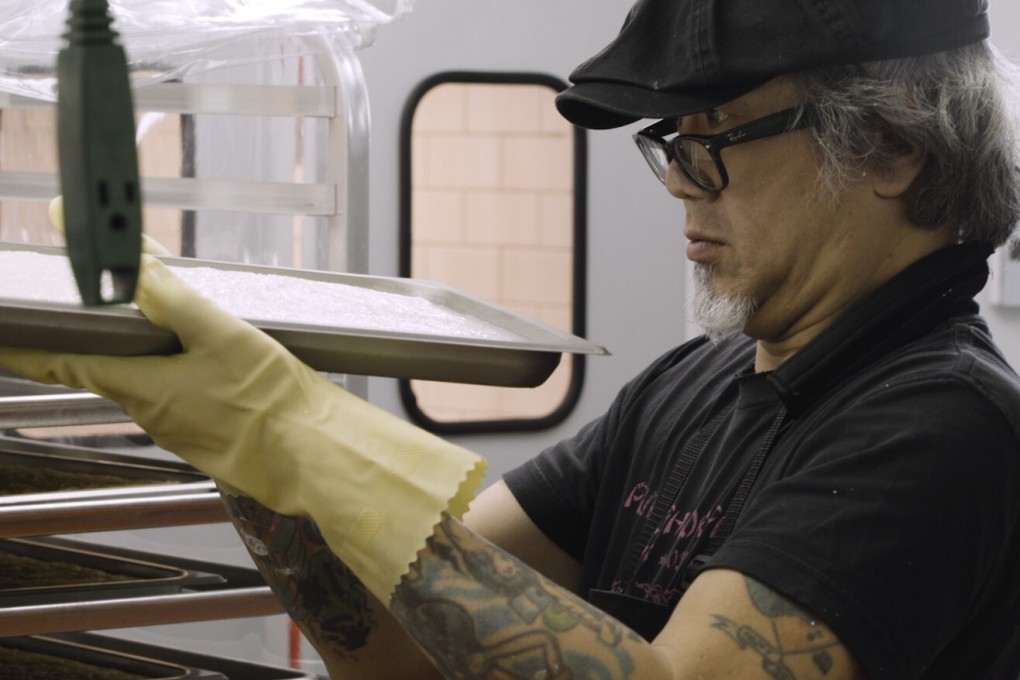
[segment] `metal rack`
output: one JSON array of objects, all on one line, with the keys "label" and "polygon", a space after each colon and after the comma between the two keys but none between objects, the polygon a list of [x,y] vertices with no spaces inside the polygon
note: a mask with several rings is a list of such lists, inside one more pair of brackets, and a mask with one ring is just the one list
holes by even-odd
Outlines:
[{"label": "metal rack", "polygon": [[[354,53],[329,53],[325,40],[309,36],[309,49],[323,83],[318,85],[235,85],[163,82],[135,90],[135,110],[203,116],[234,115],[325,119],[328,139],[318,141],[319,181],[308,183],[186,178],[142,178],[142,196],[146,206],[314,217],[324,218],[326,234],[316,233],[309,267],[340,272],[363,272],[367,269],[368,179],[368,107],[361,66]],[[281,606],[254,569],[227,568],[229,587],[165,595],[120,598],[103,601],[0,607],[0,637],[262,616],[281,613]],[[0,538],[220,523],[228,519],[212,480],[168,493],[110,494],[100,497],[55,496],[28,503],[0,504]],[[91,394],[31,385],[0,375],[0,430],[127,422],[118,406]],[[47,202],[58,193],[58,177],[51,173],[0,171],[0,199]],[[0,92],[0,108],[45,109],[53,103]],[[346,388],[364,392],[363,378],[345,379]]]},{"label": "metal rack", "polygon": [[[204,115],[279,116],[328,120],[328,137],[323,152],[324,176],[318,183],[269,182],[183,178],[141,178],[143,204],[153,207],[289,215],[320,216],[327,219],[328,249],[319,249],[315,268],[341,272],[364,272],[367,268],[368,181],[368,148],[369,112],[363,74],[357,57],[351,52],[328,53],[325,40],[310,35],[306,40],[325,84],[312,86],[159,83],[135,90],[135,111]],[[0,171],[0,198],[47,202],[59,192],[57,174]],[[44,109],[52,107],[51,102],[0,92],[0,109]]]},{"label": "metal rack", "polygon": [[[215,484],[210,480],[195,474],[195,479],[186,483],[139,486],[87,491],[69,491],[26,495],[23,503],[18,496],[6,497],[0,507],[0,539],[216,523],[228,520]],[[85,629],[142,626],[180,622],[255,617],[282,613],[281,606],[255,570],[191,561],[203,570],[223,574],[226,580],[222,586],[169,594],[132,596],[0,607],[0,637],[76,631]],[[107,463],[122,463],[135,460],[114,454],[35,441],[0,438],[0,449],[63,460],[73,455]],[[156,462],[159,467],[182,475],[192,470],[187,464],[176,462]],[[175,557],[165,560],[176,566],[185,561]]]}]

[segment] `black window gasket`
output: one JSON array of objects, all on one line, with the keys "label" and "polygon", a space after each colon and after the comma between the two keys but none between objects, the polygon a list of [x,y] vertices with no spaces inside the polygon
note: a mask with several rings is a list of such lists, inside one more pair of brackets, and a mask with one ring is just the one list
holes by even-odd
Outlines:
[{"label": "black window gasket", "polygon": [[[527,72],[445,71],[435,74],[423,80],[408,97],[401,115],[399,146],[399,276],[411,277],[412,245],[412,138],[414,114],[422,99],[435,87],[445,84],[543,85],[559,92],[567,87],[566,82],[546,73]],[[398,385],[401,402],[411,421],[429,431],[439,434],[457,434],[537,431],[556,427],[576,408],[583,388],[586,358],[582,355],[569,355],[562,359],[571,362],[570,382],[561,403],[548,414],[537,418],[514,418],[486,420],[445,421],[433,419],[422,410],[409,380],[400,379]],[[584,338],[586,331],[587,288],[587,134],[582,128],[575,127],[573,137],[573,212],[572,333]]]}]

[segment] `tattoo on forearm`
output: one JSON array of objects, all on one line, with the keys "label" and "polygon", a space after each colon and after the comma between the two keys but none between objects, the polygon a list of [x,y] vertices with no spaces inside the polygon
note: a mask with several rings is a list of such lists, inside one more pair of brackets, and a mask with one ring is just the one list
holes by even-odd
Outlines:
[{"label": "tattoo on forearm", "polygon": [[224,499],[229,515],[260,572],[289,615],[318,647],[326,646],[340,658],[347,658],[366,644],[369,634],[376,625],[369,607],[367,593],[362,583],[330,550],[313,521],[309,518],[284,516],[274,512],[250,498],[224,495]]},{"label": "tattoo on forearm", "polygon": [[454,520],[445,518],[397,590],[391,610],[427,652],[445,677],[461,680],[518,679],[570,680],[574,678],[601,677],[627,678],[633,675],[633,661],[625,643],[634,643],[640,639],[609,616],[552,584],[510,555],[474,535]]},{"label": "tattoo on forearm", "polygon": [[803,610],[754,579],[746,578],[748,593],[755,607],[769,619],[769,629],[763,632],[750,626],[741,624],[721,615],[715,615],[714,627],[724,632],[742,649],[750,650],[762,657],[762,667],[770,677],[779,680],[796,680],[797,676],[790,667],[801,659],[809,658],[814,668],[823,675],[829,674],[835,664],[829,651],[839,643],[826,627],[821,625]]}]

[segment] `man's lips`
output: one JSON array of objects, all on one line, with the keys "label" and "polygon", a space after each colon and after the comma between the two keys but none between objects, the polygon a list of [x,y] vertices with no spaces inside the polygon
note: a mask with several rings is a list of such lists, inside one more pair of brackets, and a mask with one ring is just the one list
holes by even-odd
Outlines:
[{"label": "man's lips", "polygon": [[689,242],[686,249],[687,258],[691,261],[705,263],[712,261],[717,255],[718,250],[723,247],[723,243],[701,235],[693,234],[688,236]]}]

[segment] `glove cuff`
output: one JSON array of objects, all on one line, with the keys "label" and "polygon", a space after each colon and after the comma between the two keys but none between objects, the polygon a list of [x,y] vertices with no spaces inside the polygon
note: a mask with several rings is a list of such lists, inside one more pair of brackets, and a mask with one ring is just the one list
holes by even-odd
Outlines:
[{"label": "glove cuff", "polygon": [[458,519],[466,512],[484,477],[486,466],[485,460],[467,450],[444,443],[441,449],[431,448],[420,456],[410,472],[382,465],[369,493],[357,493],[361,507],[352,518],[350,511],[332,521],[314,516],[329,546],[361,580],[371,593],[383,603],[389,605],[397,585],[408,572],[445,513]]}]

